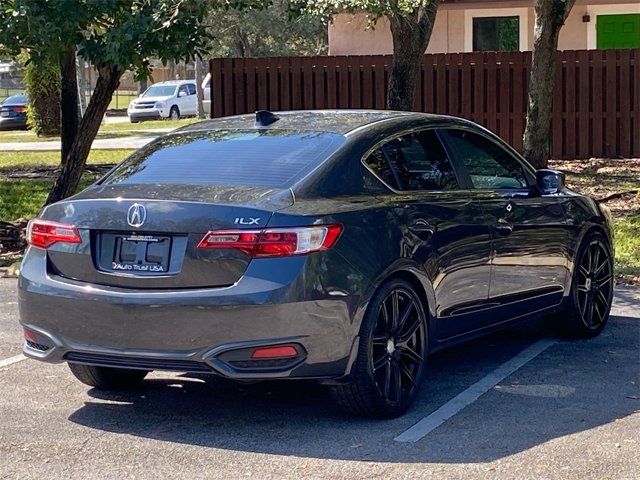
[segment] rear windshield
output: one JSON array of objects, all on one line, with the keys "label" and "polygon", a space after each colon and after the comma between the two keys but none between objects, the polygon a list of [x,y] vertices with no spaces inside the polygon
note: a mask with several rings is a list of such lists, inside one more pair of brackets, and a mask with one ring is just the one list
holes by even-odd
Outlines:
[{"label": "rear windshield", "polygon": [[0,102],[0,105],[22,105],[27,103],[27,96],[24,94],[16,94],[16,95],[8,97],[2,102]]},{"label": "rear windshield", "polygon": [[288,188],[336,151],[346,141],[342,135],[331,133],[282,130],[216,130],[216,131],[184,133],[166,136],[135,153],[126,159],[100,182],[102,185],[131,184],[228,185],[241,185],[274,188]]}]

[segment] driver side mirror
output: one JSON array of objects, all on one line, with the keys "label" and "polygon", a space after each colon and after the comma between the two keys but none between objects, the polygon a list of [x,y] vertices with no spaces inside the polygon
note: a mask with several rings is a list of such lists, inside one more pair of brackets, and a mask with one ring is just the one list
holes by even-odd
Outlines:
[{"label": "driver side mirror", "polygon": [[187,95],[187,93],[183,91],[180,91],[178,94],[179,99],[180,98],[188,96]]},{"label": "driver side mirror", "polygon": [[561,191],[565,186],[565,174],[559,171],[550,169],[541,169],[536,172],[538,190],[544,195],[554,194]]}]

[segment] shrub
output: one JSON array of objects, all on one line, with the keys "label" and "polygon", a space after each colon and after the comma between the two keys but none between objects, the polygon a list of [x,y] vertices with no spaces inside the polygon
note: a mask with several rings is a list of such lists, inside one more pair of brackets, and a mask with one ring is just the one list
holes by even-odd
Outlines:
[{"label": "shrub", "polygon": [[59,65],[53,63],[28,61],[24,69],[24,81],[29,100],[29,104],[27,108],[27,123],[38,136],[51,136],[60,134],[61,117],[60,110],[60,86],[61,78]]}]

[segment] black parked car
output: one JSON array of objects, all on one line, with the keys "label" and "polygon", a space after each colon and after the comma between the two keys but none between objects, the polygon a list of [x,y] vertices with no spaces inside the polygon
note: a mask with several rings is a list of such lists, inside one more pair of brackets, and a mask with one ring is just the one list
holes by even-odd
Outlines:
[{"label": "black parked car", "polygon": [[27,94],[17,94],[5,99],[0,105],[0,130],[7,130],[18,129],[27,130],[27,120],[26,109],[28,102]]},{"label": "black parked car", "polygon": [[547,170],[535,171],[519,154],[486,129],[463,119],[423,114],[373,111],[317,111],[256,114],[201,122],[164,136],[133,154],[96,183],[78,195],[47,207],[28,227],[29,248],[23,262],[19,284],[20,313],[25,335],[24,354],[48,362],[67,362],[78,379],[96,388],[121,388],[139,383],[150,370],[203,372],[241,380],[313,378],[329,385],[339,403],[352,413],[385,418],[403,413],[416,397],[431,352],[544,313],[564,332],[581,338],[597,335],[607,322],[613,293],[611,232],[607,216],[594,200],[565,189],[563,173]]}]

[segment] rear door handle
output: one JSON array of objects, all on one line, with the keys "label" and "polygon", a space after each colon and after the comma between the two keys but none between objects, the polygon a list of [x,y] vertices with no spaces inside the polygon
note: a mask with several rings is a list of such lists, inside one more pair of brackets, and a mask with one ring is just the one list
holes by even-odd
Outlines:
[{"label": "rear door handle", "polygon": [[434,227],[430,225],[424,221],[417,221],[409,225],[408,228],[411,232],[417,235],[423,236],[428,235],[433,235],[435,231]]},{"label": "rear door handle", "polygon": [[499,235],[504,236],[506,236],[510,235],[513,231],[513,225],[510,224],[506,222],[502,221],[492,226],[493,230]]}]

